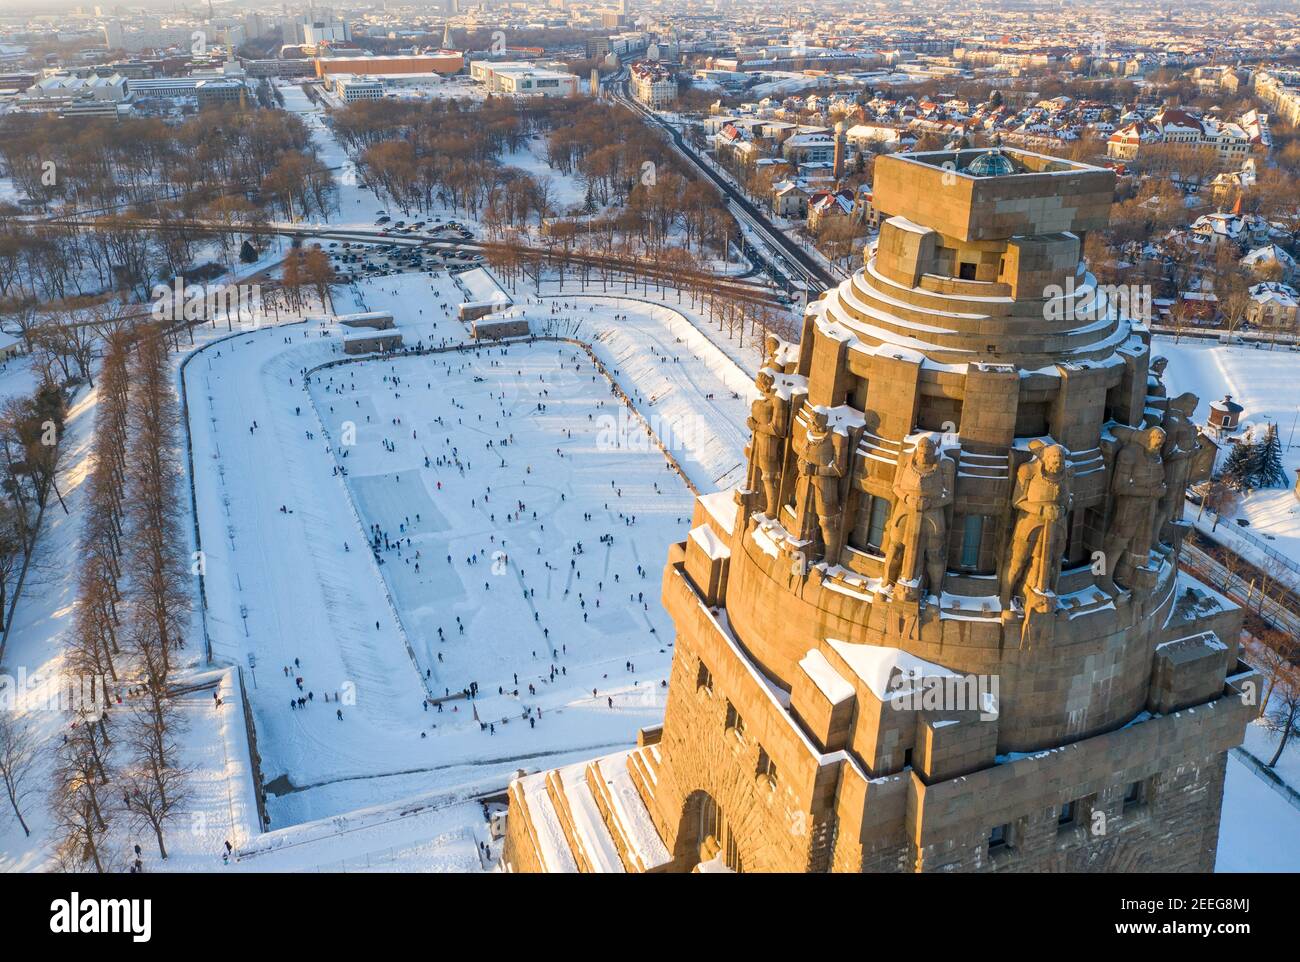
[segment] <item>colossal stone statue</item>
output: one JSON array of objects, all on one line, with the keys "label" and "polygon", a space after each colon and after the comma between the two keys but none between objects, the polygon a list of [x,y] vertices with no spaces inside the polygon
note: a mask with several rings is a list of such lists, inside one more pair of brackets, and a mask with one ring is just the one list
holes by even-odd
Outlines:
[{"label": "colossal stone statue", "polygon": [[923,567],[926,578],[924,588],[931,594],[939,595],[946,566],[948,517],[953,501],[955,486],[955,466],[951,459],[943,458],[934,440],[927,435],[920,438],[910,458],[901,458],[893,486],[895,502],[890,522],[884,569],[884,584],[891,587],[902,586],[908,600],[921,596]]},{"label": "colossal stone statue", "polygon": [[782,342],[778,336],[768,333],[764,340],[764,358],[763,367],[778,373],[784,372],[784,367],[780,359]]},{"label": "colossal stone statue", "polygon": [[1168,366],[1169,361],[1165,356],[1157,355],[1150,362],[1148,370],[1149,377],[1148,382],[1148,392],[1150,396],[1165,397],[1167,390],[1164,380],[1164,374]]},{"label": "colossal stone statue", "polygon": [[757,374],[756,383],[762,395],[751,404],[751,414],[747,422],[753,437],[751,453],[752,462],[750,470],[751,488],[762,485],[764,512],[771,518],[778,518],[780,480],[785,454],[785,440],[789,434],[789,402],[779,397],[775,391],[773,376],[769,370],[763,369]]},{"label": "colossal stone statue", "polygon": [[1199,447],[1198,431],[1191,419],[1199,402],[1197,396],[1189,392],[1169,400],[1163,424],[1166,437],[1161,453],[1164,469],[1166,490],[1159,503],[1154,533],[1161,540],[1174,541],[1172,531],[1166,531],[1166,526],[1182,519],[1185,494],[1192,468],[1193,458]]},{"label": "colossal stone statue", "polygon": [[1116,456],[1112,474],[1113,514],[1103,545],[1105,574],[1110,586],[1132,587],[1136,567],[1146,564],[1152,545],[1157,506],[1167,489],[1161,451],[1166,441],[1166,432],[1158,426],[1141,430],[1118,425],[1112,431],[1123,444]]},{"label": "colossal stone statue", "polygon": [[797,446],[799,474],[803,482],[800,503],[803,512],[815,510],[824,546],[824,557],[832,564],[838,561],[840,545],[841,519],[840,483],[845,473],[847,454],[836,442],[835,434],[828,426],[828,416],[825,410],[813,407],[805,435]]},{"label": "colossal stone statue", "polygon": [[1031,442],[1030,449],[1038,456],[1017,470],[1013,502],[1017,515],[1011,541],[1011,555],[1002,583],[1001,601],[1004,612],[1008,610],[1013,596],[1021,595],[1029,602],[1029,593],[1033,592],[1042,598],[1054,595],[1067,533],[1066,520],[1073,503],[1071,466],[1067,463],[1064,449],[1059,445],[1046,446],[1041,442]]}]

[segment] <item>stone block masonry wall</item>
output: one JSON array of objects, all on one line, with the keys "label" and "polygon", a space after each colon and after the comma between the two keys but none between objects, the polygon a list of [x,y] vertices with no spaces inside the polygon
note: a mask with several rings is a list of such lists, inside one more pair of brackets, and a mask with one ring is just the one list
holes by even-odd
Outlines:
[{"label": "stone block masonry wall", "polygon": [[[1213,868],[1227,749],[1237,743],[1254,710],[1229,689],[1222,698],[1169,715],[1152,718],[1072,745],[1012,760],[956,780],[926,786],[914,778],[909,806],[909,833],[917,845],[917,869],[924,871],[1204,871]],[[1008,826],[1008,843],[998,851],[988,852],[989,832],[998,825]],[[1067,805],[1073,805],[1072,818],[1061,819]],[[1125,795],[1135,788],[1136,796],[1126,800]]]},{"label": "stone block masonry wall", "polygon": [[[837,764],[823,764],[793,728],[794,723],[727,643],[685,579],[670,566],[665,576],[665,602],[679,629],[660,751],[663,759],[651,812],[659,831],[681,868],[689,869],[698,855],[698,813],[700,804],[715,803],[735,842],[744,871],[824,871],[830,866]],[[775,785],[764,774],[766,761],[775,767]]]}]

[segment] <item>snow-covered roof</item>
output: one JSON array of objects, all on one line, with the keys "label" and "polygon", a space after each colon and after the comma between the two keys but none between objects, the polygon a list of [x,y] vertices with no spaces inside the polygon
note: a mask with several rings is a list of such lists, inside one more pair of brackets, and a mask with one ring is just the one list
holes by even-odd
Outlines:
[{"label": "snow-covered roof", "polygon": [[1283,249],[1274,244],[1268,244],[1250,251],[1239,262],[1245,266],[1253,267],[1276,263],[1280,264],[1289,269],[1293,269],[1296,265],[1293,257]]}]

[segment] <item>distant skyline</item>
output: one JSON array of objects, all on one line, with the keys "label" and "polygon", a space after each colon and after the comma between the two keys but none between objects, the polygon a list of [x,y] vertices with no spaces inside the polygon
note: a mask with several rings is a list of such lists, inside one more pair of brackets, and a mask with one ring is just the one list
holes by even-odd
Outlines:
[{"label": "distant skyline", "polygon": [[[207,11],[208,0],[111,0],[97,3],[92,0],[0,0],[0,19],[12,19],[34,14],[43,15],[74,12],[78,7],[91,12],[96,5],[107,11],[119,6],[126,11],[155,11],[163,13],[185,11]],[[213,0],[214,8],[228,12],[280,10],[282,4],[276,0],[255,0],[231,3],[226,0]],[[312,6],[312,0],[286,0],[289,10]],[[315,6],[335,6],[350,10],[353,5],[317,0]],[[370,3],[360,3],[357,7],[368,7]]]}]

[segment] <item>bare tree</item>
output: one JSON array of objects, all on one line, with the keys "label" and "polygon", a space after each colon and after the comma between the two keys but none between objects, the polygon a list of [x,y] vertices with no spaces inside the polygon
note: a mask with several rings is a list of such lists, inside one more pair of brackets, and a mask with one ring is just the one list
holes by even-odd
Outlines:
[{"label": "bare tree", "polygon": [[1300,732],[1300,670],[1291,665],[1280,671],[1271,692],[1275,705],[1274,709],[1265,716],[1270,730],[1281,735],[1276,751],[1273,756],[1266,764],[1269,768],[1274,767],[1280,759],[1291,736]]},{"label": "bare tree", "polygon": [[183,644],[182,631],[189,605],[187,578],[183,555],[185,539],[179,522],[177,480],[181,475],[174,446],[179,420],[165,342],[153,333],[138,340],[135,356],[127,503],[130,522],[127,539],[126,565],[132,590],[132,645],[151,684],[165,686],[171,667],[171,649]]},{"label": "bare tree", "polygon": [[1268,681],[1261,700],[1261,713],[1267,711],[1271,695],[1278,678],[1292,667],[1293,663],[1300,654],[1300,643],[1289,633],[1269,627],[1254,629],[1255,643],[1250,646],[1250,654]]},{"label": "bare tree", "polygon": [[34,779],[37,756],[37,743],[29,724],[14,711],[0,712],[0,781],[15,816],[26,836],[30,837],[31,833],[23,812],[25,805],[35,790]]},{"label": "bare tree", "polygon": [[1230,514],[1235,509],[1237,501],[1237,493],[1228,485],[1218,480],[1214,480],[1207,485],[1198,516],[1208,507],[1213,513],[1215,518],[1212,531],[1216,530],[1220,521],[1225,514]]},{"label": "bare tree", "polygon": [[188,800],[187,771],[178,764],[174,738],[182,729],[182,723],[172,701],[162,687],[150,683],[132,712],[128,733],[134,764],[126,782],[125,795],[130,812],[137,825],[149,827],[155,834],[161,859],[168,858],[163,831],[164,826],[179,813]]},{"label": "bare tree", "polygon": [[58,752],[51,805],[57,842],[56,857],[61,867],[68,872],[92,868],[98,872],[105,872],[110,864],[103,843],[111,828],[112,811],[107,799],[107,786],[110,780],[105,758],[107,748],[93,723],[82,721],[75,726]]}]

